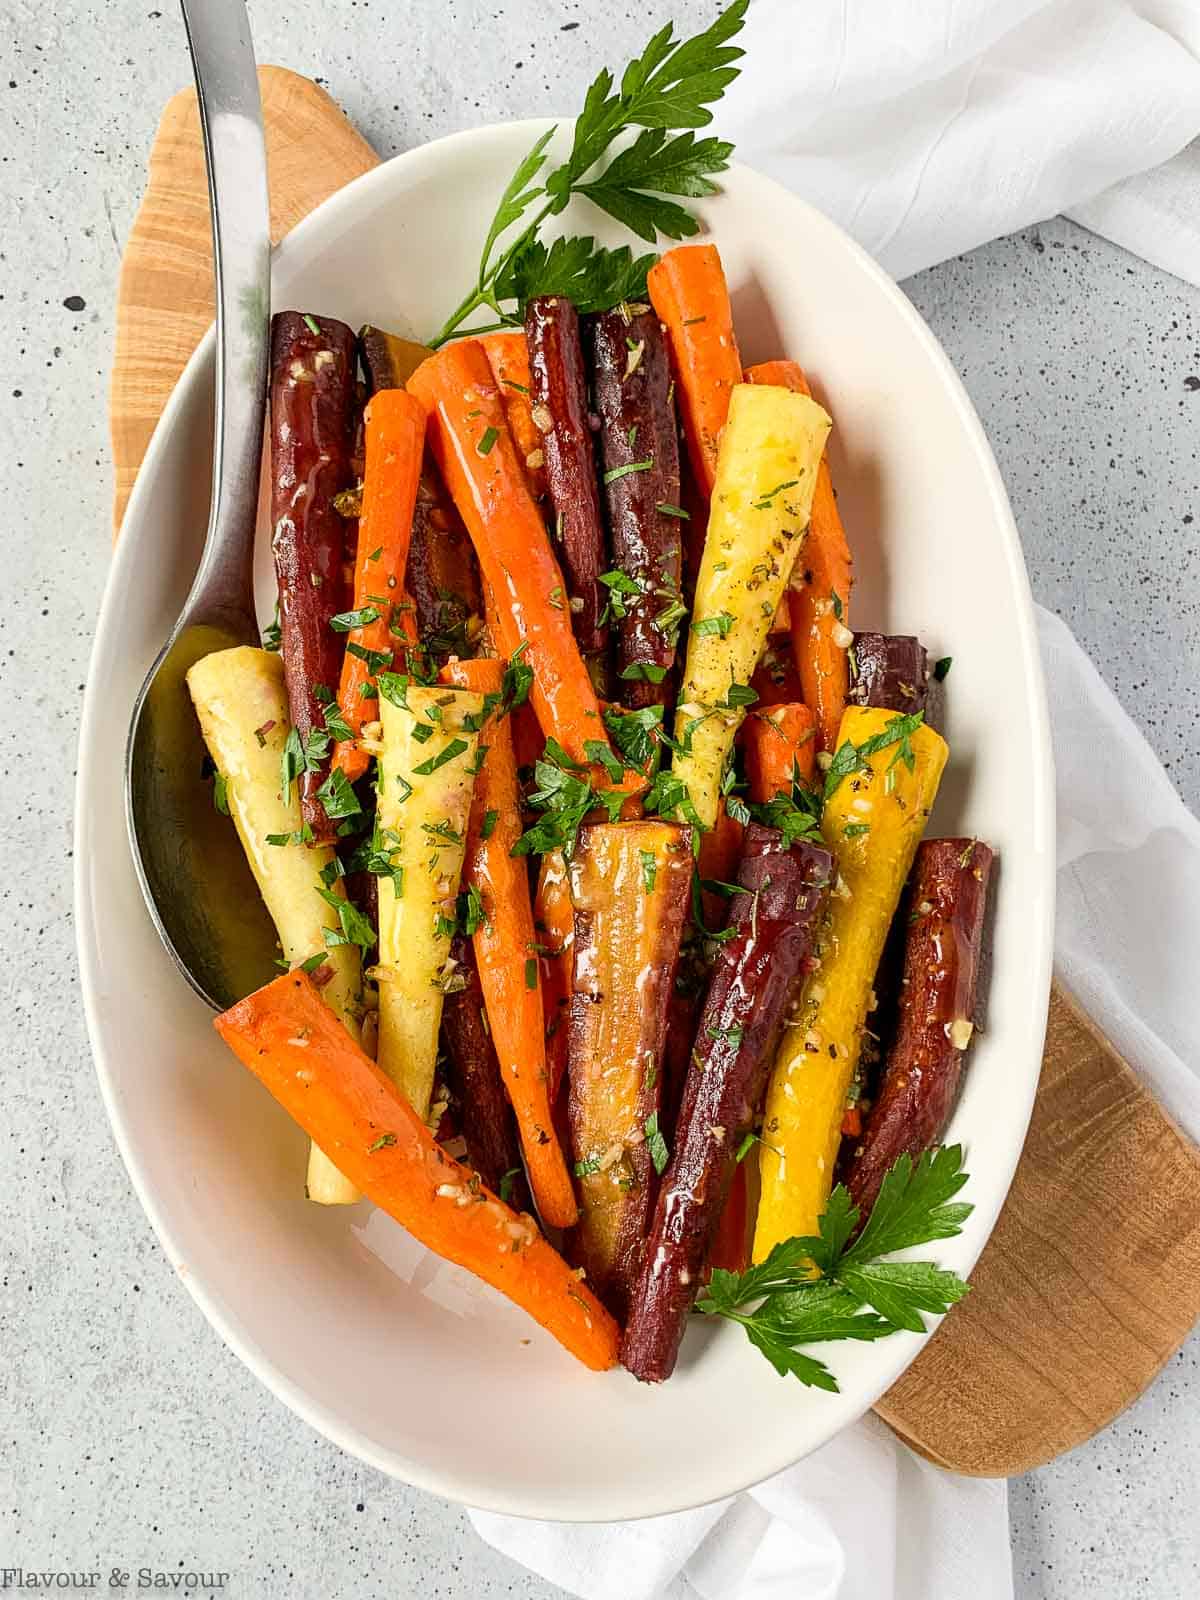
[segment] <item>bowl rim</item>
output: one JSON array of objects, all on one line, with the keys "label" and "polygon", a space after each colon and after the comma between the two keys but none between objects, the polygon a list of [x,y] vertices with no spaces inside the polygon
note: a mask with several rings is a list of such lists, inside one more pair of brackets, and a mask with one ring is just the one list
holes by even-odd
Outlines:
[{"label": "bowl rim", "polygon": [[[106,1049],[99,1002],[98,937],[102,924],[92,900],[87,871],[88,797],[105,710],[94,669],[136,541],[122,533],[139,522],[152,495],[158,460],[214,348],[215,332],[211,325],[186,363],[152,433],[125,510],[96,623],[80,726],[75,794],[73,893],[81,992],[91,1050],[108,1119],[135,1192],[167,1258],[211,1326],[248,1369],[310,1427],[366,1464],[421,1489],[485,1511],[531,1519],[565,1520],[559,1506],[505,1493],[504,1484],[426,1468],[420,1460],[380,1446],[303,1387],[284,1375],[263,1348],[244,1331],[234,1307],[192,1273],[181,1271],[181,1251],[142,1167],[121,1102],[117,1076]],[[1031,741],[1038,758],[1029,775],[1031,833],[1053,840],[1054,808],[1053,760],[1045,685],[1028,576],[1014,519],[996,460],[964,385],[932,331],[893,278],[842,228],[786,186],[742,163],[730,163],[729,180],[761,187],[765,201],[802,214],[805,227],[831,235],[909,326],[948,396],[987,493],[1012,583],[1021,668],[1030,686]],[[416,180],[443,165],[449,152],[524,132],[531,141],[553,124],[568,131],[573,119],[540,117],[501,121],[451,134],[391,157],[358,176],[319,204],[274,248],[273,262],[283,266],[308,251],[310,238],[338,231],[343,217],[376,188],[386,189],[400,169]],[[902,1333],[873,1348],[878,1360],[871,1382],[799,1456],[785,1444],[773,1459],[740,1474],[723,1491],[698,1499],[666,1489],[660,1500],[631,1514],[606,1504],[570,1517],[576,1521],[634,1520],[691,1509],[746,1490],[787,1468],[858,1420],[910,1365],[930,1335]],[[1052,971],[1055,886],[1053,850],[1047,850],[1037,904],[1025,907],[1026,933],[1037,954],[1032,999],[1045,1023]],[[970,1272],[987,1243],[1009,1192],[1036,1096],[1038,1073],[1028,1073],[1018,1114],[1021,1139],[1014,1137],[1003,1177],[976,1203],[970,1231],[979,1241],[959,1270]]]}]

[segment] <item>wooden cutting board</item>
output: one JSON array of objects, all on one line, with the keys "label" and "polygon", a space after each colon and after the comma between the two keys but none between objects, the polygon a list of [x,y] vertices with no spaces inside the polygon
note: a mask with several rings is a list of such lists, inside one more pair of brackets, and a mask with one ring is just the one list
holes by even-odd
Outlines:
[{"label": "wooden cutting board", "polygon": [[[943,1466],[974,1475],[1007,1476],[1027,1470],[1088,1439],[1137,1397],[1183,1340],[1200,1313],[1200,1153],[1167,1119],[1115,1051],[1057,984],[1053,990],[1039,1093],[1022,1160],[1000,1221],[973,1275],[973,1292],[944,1322],[911,1366],[875,1410],[913,1449]],[[155,423],[183,366],[213,317],[209,218],[195,97],[187,90],[168,104],[150,156],[147,191],[126,248],[119,288],[111,405],[117,525]],[[289,71],[268,67],[260,71],[271,178],[272,230],[277,239],[332,192],[378,160],[323,89]]]}]

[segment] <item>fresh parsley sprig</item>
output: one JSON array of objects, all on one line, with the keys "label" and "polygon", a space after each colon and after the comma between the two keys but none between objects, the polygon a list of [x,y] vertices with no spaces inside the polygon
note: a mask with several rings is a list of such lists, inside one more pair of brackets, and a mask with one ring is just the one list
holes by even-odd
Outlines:
[{"label": "fresh parsley sprig", "polygon": [[969,1291],[963,1279],[931,1262],[884,1260],[896,1252],[957,1235],[973,1206],[953,1199],[966,1183],[961,1145],[923,1153],[915,1164],[906,1153],[888,1171],[866,1224],[855,1239],[859,1213],[843,1184],[835,1186],[819,1223],[819,1237],[796,1237],[777,1244],[764,1261],[740,1274],[718,1269],[696,1303],[698,1311],[737,1322],[781,1375],[793,1375],[806,1385],[838,1393],[837,1380],[824,1363],[796,1347],[843,1339],[874,1340],[903,1329],[924,1332],[923,1314],[942,1315]]},{"label": "fresh parsley sprig", "polygon": [[[653,255],[634,258],[628,247],[606,250],[589,237],[569,237],[545,246],[538,237],[542,224],[563,212],[574,196],[580,194],[652,245],[660,235],[676,240],[696,234],[700,224],[681,201],[717,192],[711,177],[727,168],[733,145],[714,137],[698,138],[695,131],[711,122],[710,107],[737,75],[742,49],[730,42],[742,28],[748,0],[734,0],[708,29],[690,39],[677,40],[671,23],[654,35],[641,55],[627,65],[618,86],[608,68],[601,71],[589,88],[567,159],[546,173],[548,146],[557,128],[542,133],[519,164],[502,195],[484,241],[476,283],[430,342],[438,347],[480,310],[491,310],[497,322],[469,330],[477,333],[516,321],[525,300],[539,294],[567,294],[581,310],[598,310],[640,296]],[[597,171],[598,166],[622,135],[639,129],[635,139]],[[518,314],[504,308],[516,300]]]}]

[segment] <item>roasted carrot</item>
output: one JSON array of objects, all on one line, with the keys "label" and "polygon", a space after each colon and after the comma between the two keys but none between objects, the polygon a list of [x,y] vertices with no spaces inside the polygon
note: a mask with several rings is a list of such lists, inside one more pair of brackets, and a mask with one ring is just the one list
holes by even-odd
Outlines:
[{"label": "roasted carrot", "polygon": [[[781,792],[790,793],[794,777],[810,783],[815,766],[814,723],[811,712],[804,705],[783,703],[770,708],[756,707],[745,723],[743,743],[750,801],[764,805]],[[729,1193],[708,1257],[709,1266],[742,1272],[749,1263],[752,1234],[748,1178],[755,1164],[745,1159],[737,1164]],[[737,850],[732,863],[725,859],[705,863],[705,845],[719,834],[724,807],[715,830],[703,838],[700,861],[702,876],[730,881],[736,868],[741,830],[739,825]]]},{"label": "roasted carrot", "polygon": [[342,654],[341,638],[330,626],[330,619],[345,609],[350,592],[345,559],[349,522],[335,509],[335,498],[353,483],[356,402],[354,334],[344,323],[288,310],[277,314],[271,324],[270,449],[272,548],[279,594],[282,661],[285,668],[290,719],[307,756],[299,781],[303,820],[317,845],[333,842],[336,825],[317,796],[327,780],[330,761],[326,711],[337,682]]},{"label": "roasted carrot", "polygon": [[573,1250],[598,1295],[622,1318],[640,1266],[658,1175],[666,1165],[666,1140],[661,1126],[662,1062],[681,935],[687,912],[692,866],[690,829],[649,818],[641,822],[585,824],[570,862],[571,896],[575,911],[574,970],[570,1028],[568,1105],[576,1173],[580,1187],[580,1219]]},{"label": "roasted carrot", "polygon": [[596,694],[572,633],[567,591],[540,514],[527,489],[487,357],[479,341],[469,339],[448,346],[426,361],[413,375],[408,387],[426,406],[430,416],[429,435],[433,452],[474,543],[485,579],[495,593],[501,654],[511,657],[525,644],[525,659],[534,674],[531,697],[544,733],[557,739],[573,760],[586,761],[585,742],[606,739]]},{"label": "roasted carrot", "polygon": [[[704,996],[703,987],[692,982],[674,987],[670,1003],[670,1020],[664,1052],[664,1077],[660,1123],[669,1141],[672,1136],[691,1056],[691,1049]],[[734,882],[742,850],[744,826],[730,814],[722,799],[713,827],[701,835],[697,865],[701,882],[729,885]],[[730,907],[730,900],[719,890],[701,888],[701,905],[705,927],[714,934],[721,931]]]},{"label": "roasted carrot", "polygon": [[[804,699],[817,718],[817,750],[833,752],[849,685],[848,647],[853,642],[849,631],[849,600],[853,580],[851,555],[839,513],[826,454],[819,465],[810,516],[809,534],[793,572],[789,597],[792,646]],[[774,361],[753,366],[744,374],[747,382],[786,388],[811,396],[811,390],[803,370],[793,361]]]},{"label": "roasted carrot", "polygon": [[746,770],[752,800],[765,804],[781,793],[790,793],[793,782],[811,783],[815,764],[815,717],[807,706],[794,703],[753,710],[747,718],[744,746]]},{"label": "roasted carrot", "polygon": [[741,1273],[750,1265],[752,1240],[751,1215],[751,1202],[748,1179],[755,1171],[752,1162],[743,1159],[735,1168],[729,1191],[707,1256],[706,1265],[711,1270],[720,1269]]},{"label": "roasted carrot", "polygon": [[[769,638],[751,680],[751,686],[758,696],[757,705],[762,708],[793,702],[803,701],[803,690],[793,661],[790,634],[786,639]],[[745,730],[741,730],[743,739]]]},{"label": "roasted carrot", "polygon": [[[487,750],[477,775],[468,830],[463,882],[479,896],[479,920],[473,932],[473,944],[488,1018],[504,1081],[515,1111],[531,1187],[540,1216],[549,1226],[568,1227],[576,1220],[577,1207],[565,1156],[555,1132],[546,1055],[545,1025],[536,938],[525,863],[510,853],[522,830],[512,738],[506,719],[492,715],[481,732],[480,747]],[[443,681],[489,696],[500,696],[505,664],[497,659],[449,662],[442,672]]]},{"label": "roasted carrot", "polygon": [[412,606],[405,593],[405,575],[424,448],[425,412],[419,401],[401,389],[381,390],[368,404],[365,415],[366,453],[354,588],[354,615],[364,619],[349,629],[338,694],[340,716],[355,737],[338,743],[334,763],[353,783],[365,772],[370,758],[356,740],[364,722],[378,719],[378,702],[371,663],[376,656],[391,659],[399,639],[418,642]]},{"label": "roasted carrot", "polygon": [[481,1184],[478,1176],[449,1157],[400,1093],[351,1038],[323,1002],[309,975],[298,971],[278,978],[214,1020],[219,1035],[297,1122],[361,1190],[433,1252],[475,1273],[522,1307],[575,1356],[594,1371],[614,1365],[620,1332],[607,1312],[538,1231],[531,1218],[519,1216]]},{"label": "roasted carrot", "polygon": [[577,310],[564,295],[531,297],[525,308],[525,330],[532,384],[533,418],[544,439],[546,472],[555,544],[567,582],[572,629],[598,692],[603,693],[608,671],[608,628],[603,622],[606,592],[599,580],[607,566],[605,530],[601,514],[596,459],[589,413],[588,383]]},{"label": "roasted carrot", "polygon": [[451,947],[454,975],[463,987],[454,986],[445,995],[442,1019],[443,1072],[451,1095],[456,1120],[467,1148],[467,1159],[486,1184],[518,1210],[530,1209],[531,1202],[522,1164],[516,1121],[503,1080],[488,1020],[471,939],[458,933]]},{"label": "roasted carrot", "polygon": [[548,489],[543,435],[533,420],[532,385],[528,345],[523,330],[508,332],[496,332],[481,339],[499,391],[509,429],[532,496],[539,504],[546,499]]},{"label": "roasted carrot", "polygon": [[567,1063],[573,964],[574,920],[565,859],[561,851],[551,851],[542,856],[534,908],[534,926],[540,949],[539,953],[546,1034],[546,1052],[549,1075],[549,1095],[551,1106],[556,1106]]},{"label": "roasted carrot", "polygon": [[742,381],[742,370],[733,328],[731,307],[720,255],[713,245],[687,245],[668,250],[650,270],[647,281],[651,303],[665,327],[675,377],[677,402],[694,476],[706,499],[711,496],[716,474],[717,452],[733,386]]}]

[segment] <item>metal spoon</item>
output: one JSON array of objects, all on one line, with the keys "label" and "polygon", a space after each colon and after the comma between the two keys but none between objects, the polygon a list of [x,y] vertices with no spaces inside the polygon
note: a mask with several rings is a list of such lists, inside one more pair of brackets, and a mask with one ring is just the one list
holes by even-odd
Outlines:
[{"label": "metal spoon", "polygon": [[181,0],[198,93],[210,194],[216,282],[216,397],[212,493],[209,526],[200,564],[181,616],[146,678],[133,708],[125,767],[127,819],[135,867],[154,924],[185,978],[200,997],[221,1010],[273,977],[277,938],[231,824],[214,809],[212,785],[202,780],[206,752],[184,679],[193,662],[217,649],[260,642],[253,604],[252,568],[267,381],[270,307],[269,198],[259,88],[245,0]]}]

